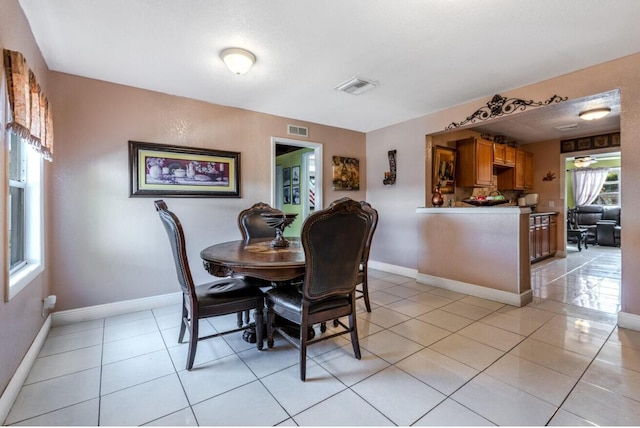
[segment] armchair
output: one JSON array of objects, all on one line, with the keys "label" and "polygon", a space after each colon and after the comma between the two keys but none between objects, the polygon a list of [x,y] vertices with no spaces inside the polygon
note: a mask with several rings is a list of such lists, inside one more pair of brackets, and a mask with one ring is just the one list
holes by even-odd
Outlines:
[{"label": "armchair", "polygon": [[620,246],[620,236],[621,232],[620,219],[620,207],[606,209],[604,212],[601,220],[597,221],[596,226],[596,232],[597,242],[599,245],[610,246]]}]

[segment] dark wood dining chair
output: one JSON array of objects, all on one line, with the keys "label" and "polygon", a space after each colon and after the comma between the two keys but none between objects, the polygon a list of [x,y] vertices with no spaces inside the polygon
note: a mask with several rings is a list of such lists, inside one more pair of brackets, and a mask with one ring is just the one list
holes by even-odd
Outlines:
[{"label": "dark wood dining chair", "polygon": [[[276,330],[287,340],[300,349],[300,376],[303,382],[306,378],[306,350],[309,345],[344,334],[350,333],[355,358],[360,360],[360,351],[357,330],[355,302],[355,294],[356,280],[370,225],[370,216],[357,201],[348,199],[332,204],[329,208],[315,212],[306,219],[302,227],[301,240],[305,255],[305,276],[301,287],[294,285],[275,287],[265,292],[268,311],[267,334],[268,348],[273,346],[273,334]],[[309,341],[309,329],[315,324],[337,319],[348,316],[349,326],[339,322],[341,328],[338,332]],[[289,334],[290,328],[286,321],[299,326],[299,338]]]},{"label": "dark wood dining chair", "polygon": [[242,235],[243,240],[259,238],[275,238],[276,234],[276,230],[268,225],[262,215],[263,213],[274,214],[282,214],[282,211],[278,210],[263,202],[259,202],[248,208],[240,212],[237,219],[239,228]]},{"label": "dark wood dining chair", "polygon": [[178,342],[182,344],[187,328],[190,335],[186,370],[192,370],[198,341],[226,334],[246,330],[254,325],[242,326],[241,317],[237,329],[225,331],[204,337],[199,337],[199,319],[243,312],[255,309],[255,321],[256,339],[258,350],[263,348],[263,317],[264,295],[258,286],[243,278],[223,278],[200,285],[195,285],[191,273],[187,257],[184,233],[181,223],[175,214],[168,210],[166,203],[162,200],[155,200],[155,206],[169,239],[177,273],[177,277],[183,293],[182,316]]},{"label": "dark wood dining chair", "polygon": [[360,204],[363,209],[370,217],[370,227],[367,236],[367,238],[361,262],[357,279],[357,284],[362,286],[356,289],[358,299],[363,298],[367,312],[371,312],[371,308],[368,289],[368,263],[371,245],[378,221],[378,213],[367,201],[360,201]]},{"label": "dark wood dining chair", "polygon": [[[237,221],[243,240],[266,238],[276,238],[276,228],[270,227],[262,216],[263,213],[272,214],[281,214],[283,212],[263,202],[258,202],[248,208],[241,211],[238,216]],[[245,311],[245,321],[249,323],[249,312]],[[263,281],[262,286],[270,286],[271,282]],[[238,316],[242,319],[242,312]]]}]

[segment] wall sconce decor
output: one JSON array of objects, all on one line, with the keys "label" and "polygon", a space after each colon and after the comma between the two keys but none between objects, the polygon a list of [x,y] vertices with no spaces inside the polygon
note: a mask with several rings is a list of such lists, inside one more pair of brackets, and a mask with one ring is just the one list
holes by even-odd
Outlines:
[{"label": "wall sconce decor", "polygon": [[388,155],[390,168],[390,171],[384,173],[385,177],[383,181],[383,185],[394,185],[396,180],[396,150],[388,151]]},{"label": "wall sconce decor", "polygon": [[552,181],[556,178],[554,173],[550,171],[545,175],[547,176],[543,177],[543,181]]}]

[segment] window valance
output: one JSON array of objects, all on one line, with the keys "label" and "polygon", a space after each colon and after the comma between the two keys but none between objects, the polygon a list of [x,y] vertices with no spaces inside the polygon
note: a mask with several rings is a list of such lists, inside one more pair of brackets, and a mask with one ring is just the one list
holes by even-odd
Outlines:
[{"label": "window valance", "polygon": [[4,49],[4,63],[11,117],[6,127],[28,141],[45,159],[51,161],[53,153],[53,124],[51,107],[48,100],[37,82],[35,75],[29,68],[26,61],[21,53]]}]

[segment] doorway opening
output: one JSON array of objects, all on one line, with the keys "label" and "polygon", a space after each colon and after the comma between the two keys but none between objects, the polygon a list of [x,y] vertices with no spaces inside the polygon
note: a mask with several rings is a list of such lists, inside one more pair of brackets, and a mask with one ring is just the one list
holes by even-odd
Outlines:
[{"label": "doorway opening", "polygon": [[306,218],[315,211],[322,208],[322,144],[318,143],[276,137],[272,137],[271,163],[272,167],[272,191],[271,202],[272,206],[288,213],[298,213],[298,217],[285,231],[286,236],[299,236],[302,224]]}]

